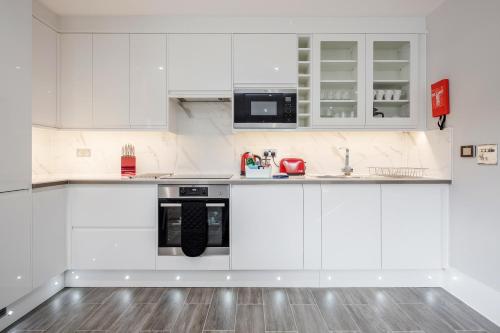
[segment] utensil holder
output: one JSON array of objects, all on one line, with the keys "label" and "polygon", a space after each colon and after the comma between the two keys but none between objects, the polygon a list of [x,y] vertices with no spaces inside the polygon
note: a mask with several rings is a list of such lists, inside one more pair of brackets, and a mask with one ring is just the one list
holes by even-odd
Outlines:
[{"label": "utensil holder", "polygon": [[136,174],[136,157],[134,156],[122,156],[121,159],[121,175],[124,176],[135,176]]}]

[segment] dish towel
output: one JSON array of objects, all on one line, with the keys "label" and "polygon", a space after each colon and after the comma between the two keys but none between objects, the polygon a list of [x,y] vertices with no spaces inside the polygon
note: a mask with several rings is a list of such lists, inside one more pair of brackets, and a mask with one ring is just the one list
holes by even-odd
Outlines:
[{"label": "dish towel", "polygon": [[190,257],[196,257],[201,255],[205,251],[208,240],[208,233],[207,210],[205,202],[184,202],[182,205],[182,209],[181,242],[181,247],[184,254]]}]

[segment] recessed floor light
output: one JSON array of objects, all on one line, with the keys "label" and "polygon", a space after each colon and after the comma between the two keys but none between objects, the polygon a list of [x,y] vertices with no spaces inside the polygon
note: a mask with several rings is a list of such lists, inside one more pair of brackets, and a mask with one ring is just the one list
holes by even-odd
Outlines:
[{"label": "recessed floor light", "polygon": [[277,275],[276,280],[280,281],[282,279],[280,278],[282,277],[278,276]]},{"label": "recessed floor light", "polygon": [[180,276],[176,276],[176,280],[180,280],[182,278]]},{"label": "recessed floor light", "polygon": [[229,276],[228,274],[226,277],[226,280],[230,280],[231,278],[230,274]]},{"label": "recessed floor light", "polygon": [[14,313],[14,311],[13,310],[9,310],[7,313],[8,316],[12,316]]},{"label": "recessed floor light", "polygon": [[77,281],[79,279],[79,275],[77,275],[74,277]]},{"label": "recessed floor light", "polygon": [[382,280],[384,278],[382,276],[378,276],[378,280]]},{"label": "recessed floor light", "polygon": [[125,280],[129,280],[130,278],[129,274],[128,276],[127,274],[124,278]]}]

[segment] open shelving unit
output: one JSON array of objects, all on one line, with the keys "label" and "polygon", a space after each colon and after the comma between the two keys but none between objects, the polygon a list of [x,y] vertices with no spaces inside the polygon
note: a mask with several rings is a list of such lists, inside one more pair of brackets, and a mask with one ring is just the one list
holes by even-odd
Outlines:
[{"label": "open shelving unit", "polygon": [[298,124],[298,128],[310,128],[312,125],[312,51],[312,35],[299,35],[297,40],[298,46],[298,96],[297,100]]}]

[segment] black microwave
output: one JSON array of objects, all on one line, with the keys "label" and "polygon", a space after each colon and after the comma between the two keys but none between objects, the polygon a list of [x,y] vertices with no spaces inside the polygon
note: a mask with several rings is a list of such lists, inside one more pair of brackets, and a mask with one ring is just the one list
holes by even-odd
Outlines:
[{"label": "black microwave", "polygon": [[234,129],[292,129],[297,127],[297,93],[296,89],[238,89],[234,91]]}]

